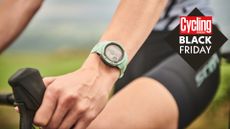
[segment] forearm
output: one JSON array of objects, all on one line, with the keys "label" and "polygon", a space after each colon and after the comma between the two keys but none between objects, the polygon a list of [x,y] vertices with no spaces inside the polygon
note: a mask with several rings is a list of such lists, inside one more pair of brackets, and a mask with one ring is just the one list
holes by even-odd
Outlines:
[{"label": "forearm", "polygon": [[[144,42],[152,30],[155,24],[158,20],[166,4],[166,0],[121,0],[121,1],[117,9],[109,26],[101,38],[102,41],[107,40],[112,41],[116,41],[120,43],[121,43],[128,55],[130,61],[132,59],[138,50]],[[85,64],[88,66],[92,66],[92,64],[98,66],[98,69],[103,69],[104,71],[108,72],[110,76],[117,79],[119,75],[119,71],[112,68],[106,68],[106,70],[105,71],[105,67],[99,58],[96,57],[95,54],[91,54],[87,60]]]},{"label": "forearm", "polygon": [[0,53],[8,46],[12,43],[23,30],[29,22],[41,5],[43,0],[4,0],[0,2],[0,46]]},{"label": "forearm", "polygon": [[166,4],[166,0],[121,0],[120,4],[108,28],[103,35],[101,39],[102,40],[111,40],[120,42],[123,46],[124,46],[129,58],[130,61],[144,42],[152,30],[155,24],[158,20]]}]

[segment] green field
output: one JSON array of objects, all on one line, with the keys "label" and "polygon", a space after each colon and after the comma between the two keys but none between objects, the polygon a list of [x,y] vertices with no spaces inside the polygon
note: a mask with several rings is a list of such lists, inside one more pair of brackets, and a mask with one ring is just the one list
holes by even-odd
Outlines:
[{"label": "green field", "polygon": [[[64,74],[75,70],[80,67],[86,57],[88,52],[67,52],[69,53],[63,51],[51,54],[21,53],[6,53],[0,56],[0,91],[5,93],[7,92],[11,92],[11,90],[7,83],[7,80],[17,69],[27,67],[31,67],[39,69],[43,76],[52,76]],[[221,85],[217,94],[214,100],[211,105],[202,116],[194,122],[188,129],[227,129],[228,124],[230,97],[230,65],[223,61],[222,60],[221,75]],[[4,106],[0,106],[0,129],[17,129],[18,123],[18,115],[13,108],[9,108]]]}]

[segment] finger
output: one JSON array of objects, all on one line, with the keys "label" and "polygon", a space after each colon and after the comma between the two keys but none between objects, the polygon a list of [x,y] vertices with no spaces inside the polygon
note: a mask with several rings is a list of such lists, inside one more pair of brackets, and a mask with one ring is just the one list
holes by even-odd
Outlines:
[{"label": "finger", "polygon": [[88,111],[90,112],[85,113],[79,120],[77,124],[75,125],[74,129],[86,129],[95,118],[97,115],[92,111]]},{"label": "finger", "polygon": [[44,80],[43,81],[46,87],[50,85],[56,78],[57,77],[46,77],[42,79]]},{"label": "finger", "polygon": [[53,114],[55,110],[57,102],[57,96],[56,96],[57,94],[52,93],[52,91],[48,89],[47,89],[44,96],[43,101],[40,107],[37,111],[35,115],[34,121],[35,125],[44,127],[45,126],[47,125],[51,118],[51,117]]},{"label": "finger", "polygon": [[[71,106],[72,108],[73,104],[69,103],[66,101],[60,101],[58,104],[58,105],[48,125],[47,126],[48,129],[54,129],[58,128],[66,115],[70,109]],[[71,113],[70,115],[72,115]]]},{"label": "finger", "polygon": [[74,108],[68,112],[68,113],[62,122],[59,128],[62,129],[70,129],[71,127],[75,127],[73,125],[77,122],[81,115],[81,113],[79,112],[77,112],[77,108],[76,107]]},{"label": "finger", "polygon": [[89,125],[91,121],[88,119],[83,118],[81,119],[80,119],[73,129],[86,129]]},{"label": "finger", "polygon": [[17,106],[13,109],[15,109],[15,111],[19,113],[19,108]]}]

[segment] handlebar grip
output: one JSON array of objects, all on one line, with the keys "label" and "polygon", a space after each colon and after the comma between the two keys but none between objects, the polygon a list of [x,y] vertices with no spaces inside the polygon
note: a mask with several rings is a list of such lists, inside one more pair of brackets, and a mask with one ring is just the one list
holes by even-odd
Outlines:
[{"label": "handlebar grip", "polygon": [[43,82],[42,78],[38,70],[31,68],[25,68],[17,71],[8,81],[11,86],[13,90],[14,98],[15,96],[15,101],[18,105],[20,114],[20,129],[32,129],[33,127],[32,125],[34,116],[36,112],[40,106],[41,105],[45,90],[45,86]]}]

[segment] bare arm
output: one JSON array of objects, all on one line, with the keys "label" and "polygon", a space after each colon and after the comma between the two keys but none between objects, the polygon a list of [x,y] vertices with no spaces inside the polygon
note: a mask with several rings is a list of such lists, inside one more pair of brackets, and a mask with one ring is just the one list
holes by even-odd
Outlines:
[{"label": "bare arm", "polygon": [[[115,13],[109,26],[100,39],[103,40],[116,41],[120,42],[124,46],[129,58],[129,60],[131,60],[147,38],[150,33],[154,27],[166,5],[167,1],[168,0],[121,0],[121,1]],[[89,64],[90,66],[92,62],[101,62],[97,64],[103,64],[101,61],[95,54],[91,54],[88,59],[90,63]],[[112,78],[115,73],[115,78],[117,78],[119,72],[113,72],[116,70],[109,70]],[[84,64],[87,64],[87,60],[86,63]]]},{"label": "bare arm", "polygon": [[137,51],[144,42],[152,30],[155,24],[158,20],[166,4],[166,0],[121,0],[121,2],[114,16],[110,25],[107,30],[102,37],[101,40],[112,40],[122,42],[125,47],[130,59],[134,56]]},{"label": "bare arm", "polygon": [[18,36],[23,30],[29,22],[33,16],[39,8],[40,7],[43,0],[3,0],[1,1],[0,2],[0,53],[15,40]]},{"label": "bare arm", "polygon": [[[102,62],[100,58],[97,54],[90,54],[86,61],[79,70],[57,77],[44,79],[47,87],[43,101],[41,106],[37,112],[34,121],[38,125],[44,127],[44,129],[53,128],[70,128],[75,125],[74,129],[85,129],[90,124],[93,119],[95,119],[105,106],[108,100],[108,97],[113,86],[119,75],[119,70],[115,68],[109,67]],[[114,40],[122,43],[129,57],[129,60],[131,60],[137,51],[144,42],[152,30],[166,4],[166,0],[121,0],[118,8],[108,28],[102,36],[101,40]]]}]

